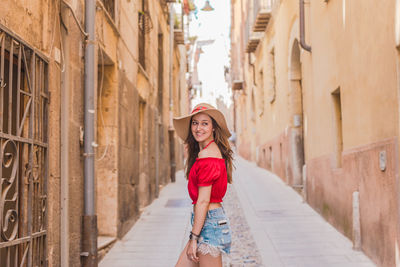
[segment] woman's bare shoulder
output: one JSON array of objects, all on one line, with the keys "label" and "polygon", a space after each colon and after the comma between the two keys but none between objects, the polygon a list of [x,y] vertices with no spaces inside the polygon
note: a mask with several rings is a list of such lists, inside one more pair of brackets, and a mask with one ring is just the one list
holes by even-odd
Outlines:
[{"label": "woman's bare shoulder", "polygon": [[198,153],[198,158],[209,158],[207,157],[214,158],[222,158],[222,156],[217,145],[214,143],[207,147],[206,149],[202,150]]}]

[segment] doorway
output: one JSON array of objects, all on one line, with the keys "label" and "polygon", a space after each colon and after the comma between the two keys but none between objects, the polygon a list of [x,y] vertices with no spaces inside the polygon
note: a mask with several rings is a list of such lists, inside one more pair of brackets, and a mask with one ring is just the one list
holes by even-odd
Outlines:
[{"label": "doorway", "polygon": [[303,122],[304,118],[303,105],[302,78],[300,56],[300,49],[298,40],[296,38],[292,44],[290,56],[289,79],[289,102],[290,108],[289,108],[291,117],[290,138],[289,142],[291,151],[289,151],[290,156],[291,174],[291,179],[289,179],[289,183],[294,187],[302,187],[303,183],[302,170],[305,162],[304,153],[304,127]]}]

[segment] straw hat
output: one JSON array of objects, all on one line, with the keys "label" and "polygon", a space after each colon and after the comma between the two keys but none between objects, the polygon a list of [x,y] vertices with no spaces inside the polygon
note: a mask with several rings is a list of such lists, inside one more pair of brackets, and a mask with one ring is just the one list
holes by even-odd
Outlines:
[{"label": "straw hat", "polygon": [[196,105],[190,114],[182,117],[173,118],[173,123],[177,134],[184,142],[187,138],[189,133],[191,117],[199,113],[204,113],[208,115],[213,118],[220,127],[225,135],[229,138],[231,135],[228,129],[226,121],[223,113],[211,105],[206,103],[201,103]]}]

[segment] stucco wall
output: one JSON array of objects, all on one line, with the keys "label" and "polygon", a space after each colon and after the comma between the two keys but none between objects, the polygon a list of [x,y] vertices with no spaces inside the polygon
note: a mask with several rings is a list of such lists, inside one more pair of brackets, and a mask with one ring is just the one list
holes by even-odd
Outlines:
[{"label": "stucco wall", "polygon": [[[333,157],[326,156],[315,158],[309,161],[307,165],[307,201],[330,222],[349,238],[352,239],[353,232],[352,201],[352,193],[358,190],[360,197],[360,212],[362,248],[373,260],[383,266],[393,266],[395,262],[395,242],[398,211],[397,207],[396,182],[397,161],[396,151],[398,145],[395,138],[350,150],[345,152],[343,158],[343,165],[341,169],[332,168],[334,161]],[[387,156],[387,165],[385,171],[381,171],[378,158],[381,151],[385,151]]]},{"label": "stucco wall", "polygon": [[[243,10],[248,1],[232,1],[233,8],[232,39],[233,68],[243,65],[245,88],[236,94],[236,102],[239,154],[278,174],[292,186],[300,181],[296,175],[302,169],[294,159],[300,146],[294,147],[295,143],[302,138],[307,175],[307,194],[309,203],[331,223],[351,239],[352,235],[352,191],[360,191],[362,249],[381,266],[394,266],[396,237],[399,225],[398,214],[398,146],[398,98],[396,66],[397,52],[394,39],[395,1],[386,1],[377,5],[375,1],[305,1],[305,21],[306,43],[312,47],[311,53],[299,48],[299,14],[298,1],[277,1],[271,13],[271,18],[256,50],[249,57],[240,43],[244,33],[238,25],[243,25],[245,21]],[[270,102],[271,52],[274,48],[276,86],[275,99]],[[379,169],[379,154],[383,150],[387,156],[387,168],[384,172]],[[268,147],[272,147],[272,165]],[[285,149],[280,152],[280,142]],[[285,160],[275,157],[281,154]]]}]

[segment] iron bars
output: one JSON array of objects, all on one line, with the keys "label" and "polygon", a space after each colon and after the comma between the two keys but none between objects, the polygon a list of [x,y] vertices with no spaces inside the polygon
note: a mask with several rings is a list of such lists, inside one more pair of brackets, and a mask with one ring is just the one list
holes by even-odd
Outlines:
[{"label": "iron bars", "polygon": [[49,100],[48,85],[48,65],[46,60],[33,49],[2,26],[0,26],[0,33],[0,170],[0,266],[47,266],[46,240],[47,228],[47,188],[48,166],[48,104]]}]

